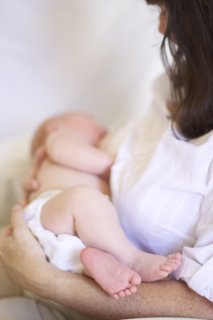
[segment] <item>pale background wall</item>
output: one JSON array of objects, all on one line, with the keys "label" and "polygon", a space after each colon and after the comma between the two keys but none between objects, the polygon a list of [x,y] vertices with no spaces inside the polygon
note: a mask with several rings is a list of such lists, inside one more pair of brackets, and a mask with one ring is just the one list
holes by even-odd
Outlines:
[{"label": "pale background wall", "polygon": [[162,68],[158,52],[160,38],[156,30],[157,14],[156,9],[148,8],[143,0],[0,0],[0,141],[11,137],[30,132],[36,127],[41,120],[51,114],[69,110],[85,110],[93,114],[106,124],[120,123],[130,115],[135,115],[149,101],[150,84],[155,76]]}]

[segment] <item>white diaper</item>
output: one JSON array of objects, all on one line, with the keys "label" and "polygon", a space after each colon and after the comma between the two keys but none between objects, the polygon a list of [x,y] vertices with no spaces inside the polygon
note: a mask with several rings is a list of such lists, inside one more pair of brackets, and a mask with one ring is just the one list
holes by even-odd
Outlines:
[{"label": "white diaper", "polygon": [[62,192],[62,190],[50,190],[42,194],[34,200],[26,207],[24,212],[27,223],[30,229],[37,239],[43,248],[46,255],[50,263],[61,269],[65,271],[69,271],[77,273],[82,273],[83,269],[83,266],[80,261],[80,252],[85,246],[82,242],[78,237],[66,234],[55,235],[54,233],[46,229],[42,226],[40,218],[41,210],[45,203],[58,194]]}]

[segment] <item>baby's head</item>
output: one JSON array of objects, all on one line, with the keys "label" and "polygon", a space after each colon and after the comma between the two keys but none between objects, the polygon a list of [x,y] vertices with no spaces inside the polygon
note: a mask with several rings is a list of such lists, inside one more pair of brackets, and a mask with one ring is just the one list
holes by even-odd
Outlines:
[{"label": "baby's head", "polygon": [[[174,89],[175,101],[176,102],[170,110],[172,119],[177,125],[182,134],[188,138],[196,138],[208,132],[213,129],[213,33],[213,0],[145,0],[149,4],[156,5],[160,7],[159,29],[164,35],[161,47],[161,51],[163,60],[169,75]],[[169,64],[166,52],[169,49],[173,58],[173,65]]]}]

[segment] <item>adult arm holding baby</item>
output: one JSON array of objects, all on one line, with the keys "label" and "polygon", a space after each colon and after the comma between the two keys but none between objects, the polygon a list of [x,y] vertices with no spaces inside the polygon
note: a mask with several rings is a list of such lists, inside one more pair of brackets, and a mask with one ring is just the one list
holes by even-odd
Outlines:
[{"label": "adult arm holding baby", "polygon": [[[24,220],[21,207],[14,207],[12,215],[12,223],[11,227],[7,229],[1,239],[0,247],[1,251],[1,262],[6,271],[13,279],[26,289],[44,298],[50,299],[64,306],[73,310],[79,311],[90,316],[102,319],[110,317],[114,319],[122,318],[152,316],[200,317],[201,318],[212,319],[212,314],[213,308],[212,303],[201,297],[188,288],[183,282],[167,280],[150,283],[143,282],[138,288],[138,292],[131,297],[127,297],[123,300],[115,300],[110,297],[93,281],[87,277],[62,271],[47,262],[44,254],[39,245],[28,229]],[[67,134],[67,130],[63,131],[63,127],[59,128],[58,122],[54,128],[48,124],[57,121],[54,118],[47,123],[43,123],[40,130],[47,132],[38,144],[34,138],[34,146],[39,149],[44,146],[49,134],[53,136],[56,142],[59,133]],[[32,187],[32,182],[30,177],[28,185]],[[66,142],[70,144],[70,139]],[[37,132],[35,138],[39,135]],[[70,119],[74,116],[71,114]],[[35,153],[34,149],[31,153]]]},{"label": "adult arm holding baby", "polygon": [[[209,319],[213,319],[213,308],[210,291],[201,293],[208,295],[208,300],[189,288],[187,284],[181,281],[163,280],[151,283],[142,282],[138,287],[137,293],[124,299],[114,300],[105,293],[90,279],[82,275],[78,275],[61,271],[47,262],[41,249],[29,231],[24,221],[21,208],[15,208],[13,212],[11,226],[2,236],[0,245],[1,257],[1,264],[10,276],[25,288],[45,298],[50,299],[71,309],[79,310],[93,317],[118,319],[120,318],[153,316],[190,317]],[[168,136],[173,143],[171,151],[172,156],[175,146],[183,145],[190,152],[195,146],[202,149],[203,160],[207,152],[203,152],[202,143],[194,144],[192,139],[207,138],[211,137],[212,132],[212,117],[208,116],[212,108],[212,90],[201,90],[209,87],[212,77],[212,19],[211,15],[212,1],[201,3],[197,1],[146,1],[150,4],[156,4],[160,6],[160,31],[165,34],[164,42],[168,40],[174,56],[177,68],[169,68],[173,87],[179,97],[173,107],[169,109],[173,124]],[[194,244],[202,243],[202,239],[206,239],[205,234],[202,234],[205,217],[212,221],[210,207],[205,204],[203,213],[203,221],[194,222],[199,225],[200,239],[197,233],[193,235],[196,239],[188,252],[196,252]],[[201,25],[205,31],[199,40],[205,41],[196,52],[192,49],[197,42],[197,35],[193,26]],[[198,269],[206,266],[206,261],[199,263],[192,259]],[[209,193],[209,205],[211,196],[211,183],[207,185]],[[208,163],[204,170],[208,175],[211,171]],[[209,244],[205,242],[201,249],[205,252]],[[179,23],[176,17],[183,17],[183,23]],[[203,282],[198,282],[199,289],[203,289]],[[187,57],[187,62],[197,59],[195,63],[185,63]],[[176,130],[183,135],[176,136]],[[196,197],[196,201],[202,201],[202,198]],[[204,72],[203,64],[209,72]],[[196,105],[196,112],[189,112],[193,110]],[[204,183],[210,180],[204,178]],[[191,29],[195,32],[187,33]],[[173,210],[169,210],[170,213],[174,214]],[[187,274],[184,274],[187,283]],[[188,28],[189,22],[192,29]],[[190,160],[196,160],[195,156]],[[189,177],[195,177],[194,173]],[[211,284],[211,278],[207,284]],[[208,41],[208,48],[205,47]],[[130,196],[127,191],[126,196]],[[210,144],[212,140],[208,139]]]},{"label": "adult arm holding baby", "polygon": [[44,298],[49,299],[71,309],[84,313],[94,318],[107,319],[118,319],[136,317],[183,317],[207,319],[213,319],[213,306],[211,302],[198,295],[186,286],[186,284],[180,281],[162,281],[151,283],[142,283],[139,287],[137,293],[124,299],[114,300],[101,290],[95,282],[84,276],[71,273],[63,272],[47,262],[44,254],[38,243],[31,234],[24,220],[21,208],[15,207],[12,213],[11,229],[7,229],[1,237],[0,247],[1,253],[1,265],[12,279],[26,289]]}]

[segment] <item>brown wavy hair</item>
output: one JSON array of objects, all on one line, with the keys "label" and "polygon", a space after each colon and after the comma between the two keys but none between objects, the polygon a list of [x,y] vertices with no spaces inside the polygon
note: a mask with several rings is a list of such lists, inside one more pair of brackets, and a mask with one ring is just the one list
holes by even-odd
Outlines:
[{"label": "brown wavy hair", "polygon": [[[190,139],[196,138],[212,130],[213,128],[213,0],[146,0],[147,4],[158,5],[164,5],[168,11],[168,23],[161,46],[161,53],[163,61],[170,78],[173,87],[175,103],[169,107],[172,120],[176,125],[181,134]],[[173,65],[169,64],[166,52],[167,42],[170,51],[173,57]]]}]

